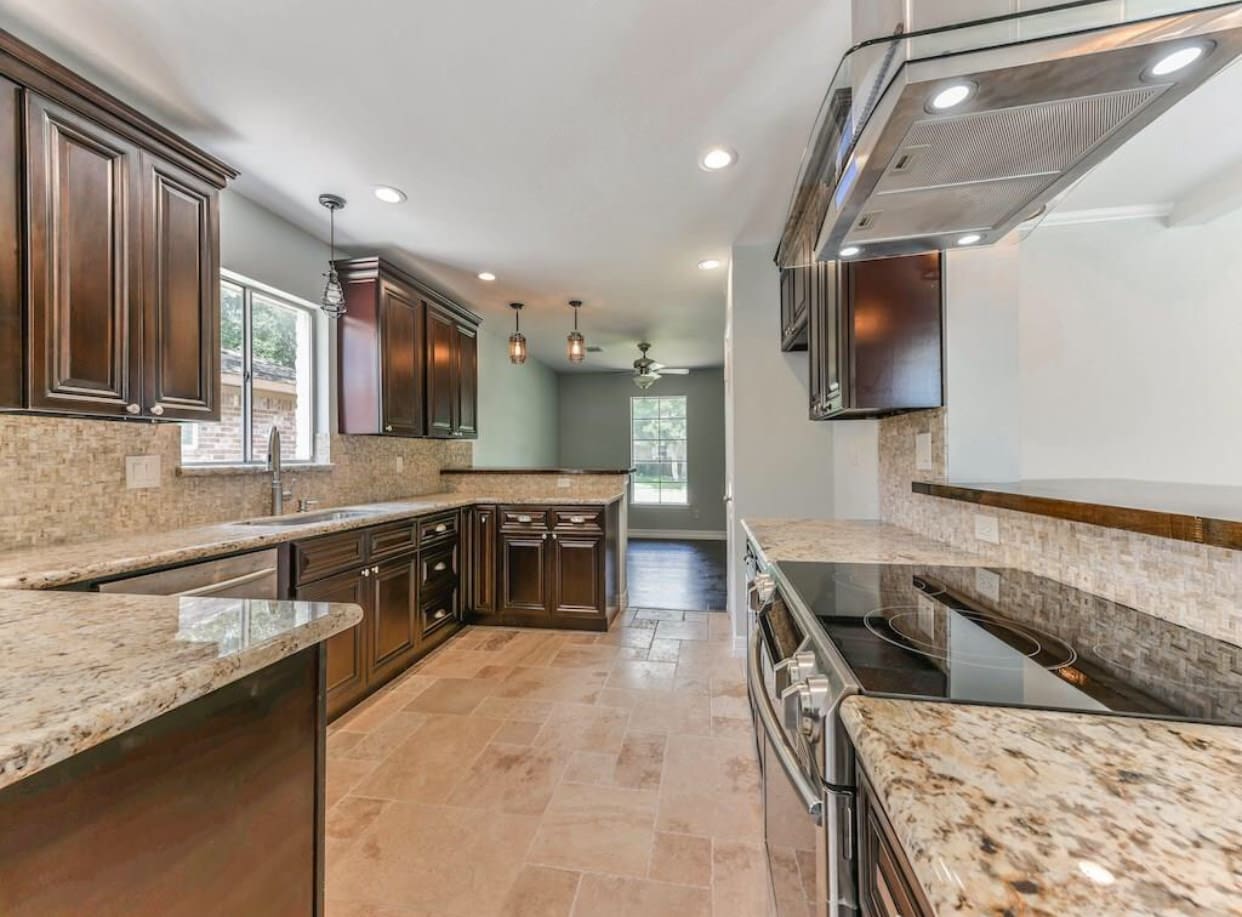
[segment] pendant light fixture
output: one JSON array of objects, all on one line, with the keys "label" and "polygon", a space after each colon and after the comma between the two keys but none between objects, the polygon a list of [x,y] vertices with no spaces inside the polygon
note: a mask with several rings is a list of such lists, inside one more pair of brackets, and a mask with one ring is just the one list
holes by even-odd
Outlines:
[{"label": "pendant light fixture", "polygon": [[582,300],[570,300],[569,304],[573,311],[573,330],[567,337],[567,356],[570,363],[582,363],[586,353],[585,339],[578,329],[578,311],[582,305]]},{"label": "pendant light fixture", "polygon": [[527,356],[527,348],[526,339],[520,330],[520,312],[523,307],[523,303],[510,303],[510,308],[515,312],[515,331],[509,338],[509,354],[510,362],[514,364],[522,364],[526,362]]},{"label": "pendant light fixture", "polygon": [[326,282],[321,302],[321,309],[331,317],[339,317],[346,312],[345,294],[335,267],[335,237],[334,233],[335,213],[346,206],[345,199],[335,194],[321,194],[318,200],[320,204],[330,211],[330,252],[329,271],[325,274]]}]

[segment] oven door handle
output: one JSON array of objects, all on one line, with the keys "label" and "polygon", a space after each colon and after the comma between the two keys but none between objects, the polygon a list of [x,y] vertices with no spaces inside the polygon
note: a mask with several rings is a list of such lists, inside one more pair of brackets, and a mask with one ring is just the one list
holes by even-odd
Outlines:
[{"label": "oven door handle", "polygon": [[763,687],[763,680],[760,658],[762,635],[757,628],[750,640],[748,655],[748,690],[753,708],[767,737],[769,747],[774,751],[781,766],[800,798],[808,813],[818,826],[823,824],[823,800],[817,789],[801,770],[797,757],[779,723],[776,712]]}]

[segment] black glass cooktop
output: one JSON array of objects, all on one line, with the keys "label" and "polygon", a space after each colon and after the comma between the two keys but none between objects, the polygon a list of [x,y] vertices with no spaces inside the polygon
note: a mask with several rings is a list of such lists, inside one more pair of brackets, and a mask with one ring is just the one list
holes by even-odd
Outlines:
[{"label": "black glass cooktop", "polygon": [[1242,649],[1092,594],[1023,571],[993,568],[784,562],[777,566],[868,693],[945,699],[954,701],[1169,717],[1242,724]]}]

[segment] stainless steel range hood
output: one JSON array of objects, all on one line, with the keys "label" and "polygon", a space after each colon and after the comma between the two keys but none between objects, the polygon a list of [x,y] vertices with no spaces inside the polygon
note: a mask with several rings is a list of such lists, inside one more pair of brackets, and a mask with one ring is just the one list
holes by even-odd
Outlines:
[{"label": "stainless steel range hood", "polygon": [[841,63],[817,118],[796,185],[776,262],[785,268],[820,259],[888,257],[997,241],[1024,220],[1040,212],[1112,151],[1242,53],[1242,2],[1210,4],[1152,0],[1098,0],[1056,4],[1027,0],[853,0],[854,45]]}]

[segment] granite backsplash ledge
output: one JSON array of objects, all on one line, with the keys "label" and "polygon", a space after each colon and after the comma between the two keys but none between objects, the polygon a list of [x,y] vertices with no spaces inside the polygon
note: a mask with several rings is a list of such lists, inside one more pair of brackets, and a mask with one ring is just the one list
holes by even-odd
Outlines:
[{"label": "granite backsplash ledge", "polygon": [[[983,507],[911,492],[912,480],[942,481],[946,480],[946,413],[943,409],[890,417],[880,422],[879,447],[880,497],[882,519],[960,549],[980,554],[988,563],[1024,569],[1103,596],[1180,625],[1242,646],[1242,552],[1007,510]],[[915,468],[914,439],[916,433],[931,433],[933,469],[921,472]],[[974,518],[979,513],[997,517],[1001,543],[993,544],[975,538]]]},{"label": "granite backsplash ledge", "polygon": [[[0,416],[0,536],[0,550],[63,543],[104,536],[155,532],[265,515],[270,511],[270,485],[264,475],[178,476],[181,426],[19,415]],[[471,464],[472,446],[469,442],[332,435],[330,439],[331,468],[305,469],[287,465],[286,474],[296,498],[312,498],[327,506],[390,500],[441,491],[440,469]],[[161,463],[161,487],[131,490],[126,487],[125,458],[136,455],[158,455]]]}]

